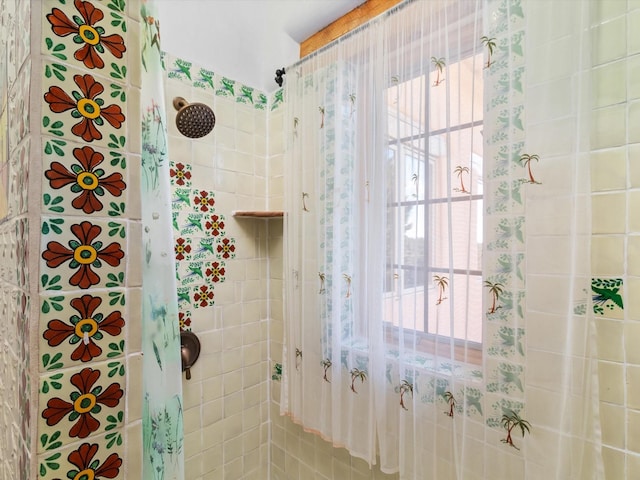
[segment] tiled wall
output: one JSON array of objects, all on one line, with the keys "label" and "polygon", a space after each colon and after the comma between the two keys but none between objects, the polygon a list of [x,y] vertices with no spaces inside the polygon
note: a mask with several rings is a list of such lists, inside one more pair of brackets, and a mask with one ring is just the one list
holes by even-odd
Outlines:
[{"label": "tiled wall", "polygon": [[40,51],[39,68],[32,76],[32,112],[40,129],[37,141],[31,141],[31,164],[38,178],[31,177],[41,193],[29,203],[38,207],[31,230],[30,250],[37,259],[37,279],[33,284],[36,318],[31,320],[38,339],[31,345],[37,362],[32,369],[39,388],[38,411],[32,418],[37,424],[35,472],[43,479],[73,476],[88,468],[97,476],[140,478],[141,436],[140,345],[140,243],[139,204],[140,136],[139,92],[140,80],[138,2],[118,0],[86,1],[47,0],[33,4],[34,47]]},{"label": "tiled wall", "polygon": [[[267,232],[270,227],[267,220],[234,218],[232,212],[236,210],[265,210],[267,194],[267,95],[184,60],[166,55],[166,100],[169,128],[169,143],[180,324],[181,329],[193,331],[201,340],[201,356],[191,371],[192,379],[183,381],[185,441],[185,478],[192,480],[233,479],[266,479],[268,453],[267,295],[268,291]],[[199,139],[189,139],[178,132],[175,123],[176,112],[172,105],[174,97],[183,97],[188,103],[204,103],[213,109],[217,120],[213,132]]]},{"label": "tiled wall", "polygon": [[592,214],[592,267],[595,277],[614,283],[623,304],[608,301],[596,319],[599,359],[600,400],[604,464],[607,479],[640,478],[640,356],[637,345],[640,338],[640,302],[637,293],[640,288],[640,31],[637,27],[640,23],[640,2],[599,2],[592,18],[592,75],[593,121],[591,138]]},{"label": "tiled wall", "polygon": [[0,453],[0,478],[34,478],[30,472],[30,463],[34,449],[32,440],[34,393],[31,383],[30,341],[32,337],[29,330],[31,296],[29,292],[29,283],[32,279],[29,274],[27,243],[29,235],[28,202],[27,190],[31,141],[29,105],[31,70],[32,66],[30,38],[30,1],[0,0],[0,379]]},{"label": "tiled wall", "polygon": [[[22,0],[0,0],[0,236],[0,310],[2,318],[0,359],[2,424],[0,473],[5,478],[59,478],[98,460],[97,468],[118,470],[115,478],[139,478],[141,455],[139,289],[138,247],[139,118],[138,5],[135,1],[101,0],[82,4],[95,10],[78,11],[72,2],[43,0],[40,11],[30,11],[37,4]],[[234,219],[233,210],[282,209],[282,100],[280,90],[268,101],[264,94],[172,57],[166,57],[171,162],[175,176],[176,239],[189,237],[192,256],[178,267],[183,329],[192,329],[202,340],[202,355],[184,386],[186,479],[263,479],[270,464],[272,479],[303,478],[344,479],[389,478],[279,416],[278,364],[281,356],[282,320],[282,220]],[[593,31],[595,125],[592,138],[593,218],[593,269],[597,278],[620,279],[627,303],[622,308],[604,312],[597,320],[601,379],[601,408],[606,475],[610,479],[640,476],[640,357],[635,353],[640,331],[640,303],[630,293],[640,288],[640,148],[640,36],[640,6],[634,1],[601,2]],[[213,133],[200,140],[187,140],[174,129],[173,96],[212,105],[218,121]],[[30,17],[42,58],[41,71],[31,73]],[[73,19],[84,18],[99,33],[101,49],[90,47],[96,39]],[[203,212],[202,191],[215,202]],[[189,170],[190,186],[176,183]],[[39,135],[33,136],[29,125],[39,125]]]}]

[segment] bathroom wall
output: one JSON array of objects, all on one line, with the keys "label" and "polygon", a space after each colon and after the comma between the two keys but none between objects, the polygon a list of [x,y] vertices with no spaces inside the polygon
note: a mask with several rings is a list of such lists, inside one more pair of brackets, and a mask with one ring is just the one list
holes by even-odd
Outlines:
[{"label": "bathroom wall", "polygon": [[604,465],[607,479],[640,478],[640,356],[638,344],[640,332],[640,254],[640,31],[637,27],[640,21],[640,5],[637,1],[621,2],[598,2],[592,17],[591,48],[593,116],[591,136],[592,216],[592,266],[594,277],[607,280],[618,289],[622,303],[614,308],[604,308],[597,315],[596,320],[599,361],[600,403]]},{"label": "bathroom wall", "polygon": [[31,284],[31,381],[39,391],[31,413],[34,452],[31,473],[20,478],[52,479],[77,475],[78,470],[90,469],[103,477],[107,472],[115,478],[141,478],[142,449],[141,435],[140,268],[140,93],[139,2],[118,0],[77,2],[47,0],[21,3],[32,7],[32,48],[40,54],[33,63],[31,75],[25,75],[21,83],[31,88],[31,123],[34,129],[30,144],[29,241]]},{"label": "bathroom wall", "polygon": [[[169,128],[169,149],[180,328],[197,334],[201,342],[201,356],[191,371],[191,380],[183,380],[185,442],[185,477],[190,480],[221,479],[265,479],[267,474],[269,426],[268,421],[268,277],[267,235],[271,220],[233,217],[235,210],[265,210],[267,206],[267,164],[268,100],[266,94],[184,59],[167,54],[165,58],[166,76],[166,99]],[[214,131],[199,139],[190,139],[179,133],[175,125],[176,110],[172,106],[174,97],[183,97],[188,103],[202,103],[211,107],[216,117]]]},{"label": "bathroom wall", "polygon": [[[138,4],[134,1],[91,1],[105,16],[94,24],[105,28],[105,35],[119,35],[127,49],[119,59],[107,48],[100,55],[105,65],[89,67],[73,55],[82,45],[55,33],[46,17],[56,7],[69,18],[80,14],[69,1],[0,0],[0,313],[11,321],[0,323],[0,351],[2,419],[0,477],[11,478],[58,478],[79,467],[71,462],[74,453],[91,451],[100,464],[122,462],[117,478],[140,479],[141,439],[140,403],[139,258],[139,119]],[[176,175],[181,162],[190,173],[190,186],[179,185],[175,176],[176,239],[190,237],[192,257],[179,265],[181,328],[197,332],[202,342],[202,356],[184,385],[186,474],[187,479],[263,479],[270,465],[271,479],[300,478],[345,479],[396,478],[383,475],[279,415],[279,372],[282,332],[282,220],[234,219],[233,210],[282,209],[282,125],[281,91],[267,95],[168,55],[166,61],[171,163]],[[619,280],[625,308],[603,312],[597,317],[604,461],[608,480],[640,476],[640,358],[636,344],[640,334],[640,303],[631,293],[640,289],[640,136],[640,30],[640,4],[634,1],[601,2],[593,31],[593,92],[595,121],[592,134],[593,264],[595,277]],[[94,125],[103,138],[74,133],[72,127],[95,113],[74,108],[58,112],[43,96],[54,86],[69,94],[83,90],[72,77],[89,74],[106,90],[92,97],[103,99],[102,109],[117,105],[126,119]],[[175,95],[212,105],[218,120],[213,133],[200,140],[188,140],[175,131],[171,101]],[[95,193],[102,206],[77,203],[81,190],[55,176],[58,161],[73,173],[73,164],[83,166],[85,147],[104,157],[95,176],[112,184]],[[85,239],[98,252],[124,252],[119,262],[110,256],[98,263],[48,262],[41,254],[79,248]],[[48,404],[74,403],[79,394],[89,401],[101,399],[98,428],[71,430],[92,411],[53,416]],[[205,232],[208,212],[202,211],[202,192],[215,203],[205,202],[218,223],[218,234]],[[89,372],[103,392],[93,396],[76,388]],[[90,318],[107,328],[75,331],[79,321]],[[218,262],[216,279],[207,275],[204,261]],[[40,49],[40,56],[30,56],[32,49]],[[204,222],[200,231],[192,219]],[[99,275],[96,284],[88,269]],[[71,280],[82,269],[86,275]]]},{"label": "bathroom wall", "polygon": [[29,1],[1,0],[0,5],[0,369],[0,409],[3,413],[0,419],[0,478],[31,478],[30,465],[34,450],[32,430],[35,392],[30,383],[32,378],[29,344],[32,337],[29,326],[32,297],[28,283],[34,279],[29,275],[27,243],[31,223],[28,218],[31,198],[27,194],[31,140],[31,130],[29,110],[30,80],[32,65],[30,35],[31,28],[30,19],[31,6]]}]

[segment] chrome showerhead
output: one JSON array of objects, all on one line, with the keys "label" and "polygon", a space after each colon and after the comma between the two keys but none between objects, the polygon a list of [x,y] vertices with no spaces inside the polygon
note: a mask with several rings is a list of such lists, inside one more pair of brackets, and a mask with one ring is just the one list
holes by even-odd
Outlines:
[{"label": "chrome showerhead", "polygon": [[174,108],[178,111],[176,118],[176,125],[180,133],[190,138],[199,138],[204,136],[211,132],[215,124],[215,115],[210,107],[201,103],[188,103],[183,97],[175,97],[173,101]]}]

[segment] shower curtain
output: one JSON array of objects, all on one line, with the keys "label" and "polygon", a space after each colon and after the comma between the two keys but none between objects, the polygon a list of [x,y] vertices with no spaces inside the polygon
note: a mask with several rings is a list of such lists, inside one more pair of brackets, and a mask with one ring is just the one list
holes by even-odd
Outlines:
[{"label": "shower curtain", "polygon": [[281,414],[388,473],[399,472],[401,479],[575,479],[602,478],[595,346],[590,258],[589,97],[589,15],[593,2],[575,2],[572,9],[557,9],[557,3],[545,0],[413,1],[406,2],[287,70],[285,90],[287,138],[285,172],[285,314]]},{"label": "shower curtain", "polygon": [[143,285],[142,326],[143,373],[143,480],[183,480],[184,474],[183,428],[181,359],[172,233],[166,112],[164,104],[163,75],[159,26],[154,1],[141,3],[141,56],[142,68],[141,117],[142,146],[141,159],[141,196]]}]

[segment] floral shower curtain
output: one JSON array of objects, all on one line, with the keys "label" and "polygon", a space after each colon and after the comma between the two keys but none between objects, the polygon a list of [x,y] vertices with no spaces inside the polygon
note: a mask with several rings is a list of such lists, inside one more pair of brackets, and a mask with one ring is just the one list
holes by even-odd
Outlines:
[{"label": "floral shower curtain", "polygon": [[[402,479],[427,478],[599,478],[601,470],[590,279],[590,179],[585,155],[588,150],[588,60],[579,52],[588,52],[589,2],[581,2],[563,21],[547,22],[552,2],[519,0],[415,1],[406,2],[288,70],[285,89],[286,112],[285,325],[281,413],[388,473],[399,472]],[[542,67],[548,56],[573,67],[555,75]],[[568,37],[580,49],[557,50],[552,40]],[[559,86],[573,93],[558,101]]]},{"label": "floral shower curtain", "polygon": [[172,232],[166,112],[164,103],[163,71],[160,44],[160,35],[154,1],[142,2],[141,17],[142,92],[141,97],[142,160],[141,177],[141,199],[143,274],[142,336],[143,364],[143,480],[180,480],[184,478],[182,379],[179,331]]}]

